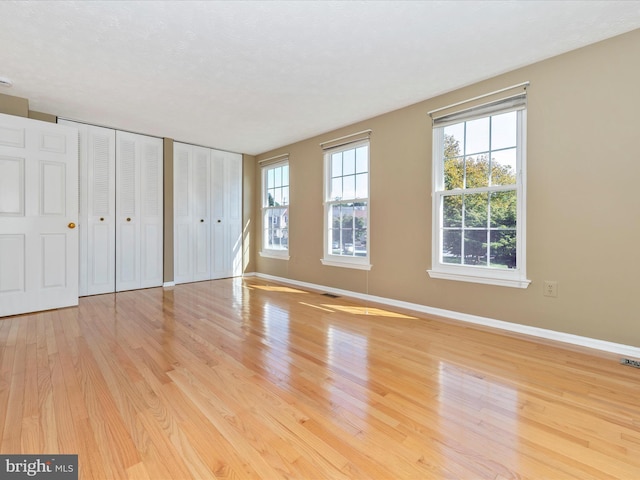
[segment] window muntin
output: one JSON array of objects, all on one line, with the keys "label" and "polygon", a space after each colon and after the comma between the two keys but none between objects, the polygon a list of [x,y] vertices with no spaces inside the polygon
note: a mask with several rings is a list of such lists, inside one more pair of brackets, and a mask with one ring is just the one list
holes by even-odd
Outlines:
[{"label": "window muntin", "polygon": [[262,254],[267,256],[284,257],[288,258],[289,224],[289,165],[287,161],[263,167],[262,172],[263,179],[262,222],[263,233],[262,238]]},{"label": "window muntin", "polygon": [[369,268],[369,247],[368,243],[369,211],[369,141],[363,141],[325,151],[325,251],[322,263],[357,268]]},{"label": "window muntin", "polygon": [[523,287],[527,287],[524,258],[524,156],[526,112],[523,101],[521,105],[508,107],[500,111],[492,104],[490,112],[483,116],[474,110],[474,116],[469,118],[457,114],[454,122],[434,127],[434,185],[433,268],[429,272],[432,277]]}]

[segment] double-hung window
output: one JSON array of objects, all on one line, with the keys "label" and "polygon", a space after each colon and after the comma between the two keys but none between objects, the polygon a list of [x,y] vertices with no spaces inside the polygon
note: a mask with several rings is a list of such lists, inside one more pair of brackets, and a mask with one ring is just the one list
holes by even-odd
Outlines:
[{"label": "double-hung window", "polygon": [[288,159],[262,167],[262,247],[261,256],[285,259],[289,259],[289,163]]},{"label": "double-hung window", "polygon": [[428,271],[431,277],[525,288],[530,284],[526,278],[525,263],[525,172],[526,94],[522,93],[434,119],[433,124],[433,198],[432,269]]},{"label": "double-hung window", "polygon": [[324,160],[325,170],[324,193],[324,255],[321,263],[327,265],[370,270],[369,248],[369,140],[367,139],[332,148],[325,149]]}]

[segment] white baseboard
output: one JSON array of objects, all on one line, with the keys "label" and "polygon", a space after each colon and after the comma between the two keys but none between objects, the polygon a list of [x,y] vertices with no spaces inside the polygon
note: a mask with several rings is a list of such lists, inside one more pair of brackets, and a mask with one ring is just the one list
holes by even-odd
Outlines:
[{"label": "white baseboard", "polygon": [[640,358],[640,348],[632,346],[540,328],[529,326],[468,314],[402,301],[319,285],[270,275],[257,272],[243,274],[248,277],[252,276],[300,287],[377,303],[390,306],[419,312],[474,324],[490,327],[507,331],[603,351],[629,357]]},{"label": "white baseboard", "polygon": [[170,281],[172,282],[164,282],[162,286],[164,287],[162,288],[173,287],[176,285],[174,281]]}]

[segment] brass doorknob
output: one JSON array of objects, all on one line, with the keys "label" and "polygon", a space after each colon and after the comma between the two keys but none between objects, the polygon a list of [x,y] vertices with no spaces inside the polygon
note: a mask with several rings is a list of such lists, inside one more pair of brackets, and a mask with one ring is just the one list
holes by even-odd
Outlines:
[{"label": "brass doorknob", "polygon": [[68,225],[68,228],[73,229],[76,227],[76,224],[72,222],[71,221]]},{"label": "brass doorknob", "polygon": [[100,220],[101,222],[104,221],[104,217],[100,217]]},{"label": "brass doorknob", "polygon": [[129,218],[128,216],[126,219],[127,222],[130,222],[131,220],[130,216]]}]

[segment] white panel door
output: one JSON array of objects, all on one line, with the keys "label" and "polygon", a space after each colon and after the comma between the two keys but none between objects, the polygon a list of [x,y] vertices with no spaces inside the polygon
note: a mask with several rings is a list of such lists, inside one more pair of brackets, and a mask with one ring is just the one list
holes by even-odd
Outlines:
[{"label": "white panel door", "polygon": [[242,155],[223,151],[212,150],[212,160],[211,165],[212,175],[212,270],[211,278],[222,278],[241,275],[242,271],[242,172]]},{"label": "white panel door", "polygon": [[163,276],[162,267],[163,224],[162,213],[162,139],[125,132],[116,131],[116,291],[121,291],[162,285]]},{"label": "white panel door", "polygon": [[78,144],[77,129],[24,118],[0,114],[0,316],[4,316],[74,305],[78,305],[78,231],[75,227],[78,222]]},{"label": "white panel door", "polygon": [[79,296],[115,292],[115,130],[63,120],[58,120],[60,124],[76,127],[79,131],[80,185],[79,233],[80,239]]}]

